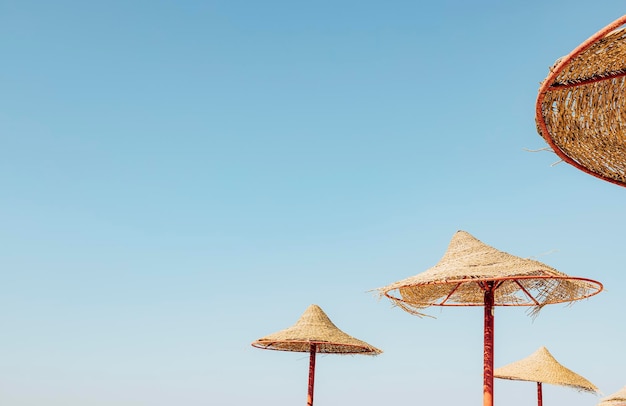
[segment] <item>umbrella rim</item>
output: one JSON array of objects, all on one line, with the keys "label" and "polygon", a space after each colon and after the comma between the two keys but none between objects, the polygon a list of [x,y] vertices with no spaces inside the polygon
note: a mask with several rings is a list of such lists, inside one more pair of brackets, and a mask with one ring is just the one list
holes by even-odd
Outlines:
[{"label": "umbrella rim", "polygon": [[[286,344],[315,344],[317,353],[321,353],[343,355],[356,354],[377,355],[383,352],[372,346],[371,347],[376,349],[377,351],[372,350],[372,349],[362,345],[352,344],[339,344],[343,347],[352,347],[356,351],[329,352],[321,351],[319,345],[329,344],[330,345],[336,345],[337,343],[331,341],[313,340],[273,340],[269,341],[257,340],[250,344],[256,348],[269,350],[291,352],[299,352],[303,353],[311,351],[310,349],[304,350],[299,350],[284,348],[277,348],[271,347],[271,345],[283,343]],[[355,349],[365,350],[363,351],[359,351]]]},{"label": "umbrella rim", "polygon": [[[585,299],[598,294],[603,290],[603,285],[601,282],[587,278],[564,275],[519,275],[521,276],[490,277],[449,279],[438,281],[429,281],[421,283],[409,283],[402,285],[393,287],[387,290],[382,291],[382,294],[389,299],[397,302],[410,303],[403,299],[392,295],[390,292],[404,288],[431,285],[461,284],[470,282],[502,282],[512,280],[545,279],[552,279],[571,280],[588,282],[596,286],[597,290],[589,294],[580,297],[577,300]],[[475,306],[483,306],[483,303],[446,303],[447,299],[452,295],[450,294],[441,303],[428,303],[428,306],[448,306],[452,307]],[[520,304],[512,303],[500,304],[494,303],[494,306],[517,306],[521,307],[536,306],[539,304],[534,302]],[[549,303],[555,304],[571,302],[571,300],[565,299]],[[527,294],[534,301],[531,295]]]},{"label": "umbrella rim", "polygon": [[514,381],[518,381],[531,382],[545,384],[553,386],[564,387],[577,390],[583,392],[595,394],[599,394],[599,391],[586,389],[576,385],[568,384],[556,384],[544,381],[538,380],[530,379],[515,377],[504,376],[499,374],[494,374],[494,378]]},{"label": "umbrella rim", "polygon": [[513,381],[521,381],[525,382],[538,383],[543,385],[545,384],[553,386],[562,387],[576,390],[580,392],[583,392],[597,395],[601,392],[598,390],[592,390],[575,385],[569,384],[556,384],[548,382],[538,380],[528,379],[498,375],[494,374],[494,378]]}]

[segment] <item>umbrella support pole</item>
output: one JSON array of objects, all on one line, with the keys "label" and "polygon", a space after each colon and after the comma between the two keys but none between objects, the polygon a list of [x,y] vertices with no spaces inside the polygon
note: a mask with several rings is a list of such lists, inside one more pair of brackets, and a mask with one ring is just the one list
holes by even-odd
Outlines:
[{"label": "umbrella support pole", "polygon": [[494,352],[494,297],[495,283],[492,281],[487,281],[484,286],[485,291],[484,296],[484,369],[483,392],[483,406],[493,406],[493,374],[494,362],[493,358]]},{"label": "umbrella support pole", "polygon": [[538,406],[542,406],[542,384],[541,382],[537,382],[537,390],[538,402]]},{"label": "umbrella support pole", "polygon": [[316,349],[316,344],[312,343],[310,347],[310,361],[309,370],[308,389],[307,406],[313,406],[314,383],[315,371]]}]

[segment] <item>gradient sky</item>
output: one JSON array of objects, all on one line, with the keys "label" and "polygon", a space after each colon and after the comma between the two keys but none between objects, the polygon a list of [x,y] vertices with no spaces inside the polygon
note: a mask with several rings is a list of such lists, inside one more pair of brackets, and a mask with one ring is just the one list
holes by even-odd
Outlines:
[{"label": "gradient sky", "polygon": [[[319,304],[340,329],[385,351],[378,357],[320,355],[317,365],[315,405],[446,404],[482,404],[482,308],[430,309],[436,319],[414,317],[376,297],[370,290],[425,271],[439,261],[456,230],[465,230],[487,244],[512,254],[537,259],[567,274],[600,280],[606,291],[573,305],[548,305],[534,320],[521,308],[496,308],[495,367],[524,358],[543,345],[565,366],[586,377],[608,395],[626,385],[626,284],[624,239],[626,191],[562,163],[553,152],[528,152],[547,146],[534,127],[534,106],[538,88],[554,61],[625,12],[623,1],[340,1],[58,1],[0,0],[0,403],[9,406],[206,406],[283,406],[306,403],[308,355],[259,350],[250,346],[251,341],[292,325],[311,303]],[[495,380],[495,403],[517,406],[535,404],[534,383]],[[545,384],[544,405],[594,406],[601,397]]]}]

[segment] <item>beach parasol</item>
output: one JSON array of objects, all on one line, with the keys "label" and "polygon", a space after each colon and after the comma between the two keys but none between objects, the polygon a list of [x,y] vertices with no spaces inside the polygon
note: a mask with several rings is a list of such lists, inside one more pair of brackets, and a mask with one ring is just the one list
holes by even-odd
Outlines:
[{"label": "beach parasol", "polygon": [[503,379],[529,381],[537,383],[538,406],[542,406],[542,383],[571,387],[578,390],[594,393],[598,393],[598,388],[586,379],[560,364],[545,347],[540,347],[536,352],[525,358],[494,370],[494,377]]},{"label": "beach parasol", "polygon": [[601,283],[589,279],[569,276],[554,269],[538,261],[520,258],[498,250],[480,241],[465,231],[458,231],[453,237],[445,254],[435,266],[422,273],[378,289],[379,294],[388,298],[397,306],[414,315],[424,316],[423,309],[432,306],[484,306],[484,349],[483,406],[493,406],[493,357],[494,335],[494,306],[532,306],[531,314],[536,315],[542,307],[548,304],[571,302],[592,296],[600,292],[603,288]]},{"label": "beach parasol", "polygon": [[283,351],[302,352],[308,352],[310,356],[307,405],[312,406],[313,402],[316,353],[353,354],[376,355],[382,353],[382,351],[345,333],[335,326],[329,318],[319,306],[312,304],[305,311],[297,322],[292,326],[254,341],[251,345],[258,348]]},{"label": "beach parasol", "polygon": [[536,120],[538,131],[552,149],[562,160],[587,173],[604,180],[622,186],[626,186],[626,28],[620,28],[626,21],[626,14],[603,28],[554,64],[545,80],[541,84],[536,102]]},{"label": "beach parasol", "polygon": [[600,403],[596,406],[626,406],[626,385],[623,388],[616,392],[606,397],[601,399]]}]

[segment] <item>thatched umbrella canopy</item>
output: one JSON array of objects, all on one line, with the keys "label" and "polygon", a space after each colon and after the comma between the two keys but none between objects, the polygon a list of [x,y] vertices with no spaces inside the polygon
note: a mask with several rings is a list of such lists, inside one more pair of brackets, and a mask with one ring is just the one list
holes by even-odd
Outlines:
[{"label": "thatched umbrella canopy", "polygon": [[560,364],[545,347],[541,347],[529,356],[523,359],[495,369],[494,373],[494,377],[502,379],[517,380],[537,382],[538,406],[542,406],[542,383],[571,387],[578,390],[594,393],[599,392],[598,388],[585,378]]},{"label": "thatched umbrella canopy", "polygon": [[353,337],[340,330],[329,318],[319,306],[312,304],[305,311],[296,323],[292,326],[254,341],[251,345],[258,348],[283,351],[304,352],[310,353],[309,377],[307,406],[312,406],[313,402],[315,367],[315,361],[316,353],[349,354],[377,355],[383,352],[379,349]]},{"label": "thatched umbrella canopy", "polygon": [[606,397],[601,399],[600,403],[596,406],[626,406],[626,385],[623,388],[616,392]]},{"label": "thatched umbrella canopy", "polygon": [[622,186],[626,186],[626,28],[618,28],[626,23],[626,14],[603,28],[568,54],[557,61],[540,87],[536,103],[536,121],[539,133],[562,160],[587,173],[604,180]]},{"label": "thatched umbrella canopy", "polygon": [[530,306],[534,315],[546,304],[571,302],[592,296],[600,292],[603,288],[601,283],[590,279],[568,276],[538,261],[520,258],[498,250],[480,241],[465,231],[458,231],[453,237],[443,258],[433,267],[422,273],[378,289],[380,295],[388,298],[397,306],[414,315],[424,316],[424,309],[431,306],[484,306],[484,406],[493,406],[493,306]]}]

